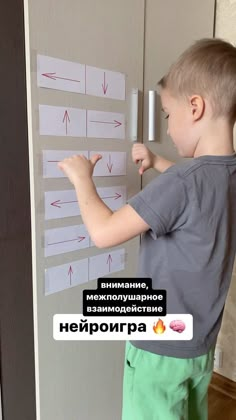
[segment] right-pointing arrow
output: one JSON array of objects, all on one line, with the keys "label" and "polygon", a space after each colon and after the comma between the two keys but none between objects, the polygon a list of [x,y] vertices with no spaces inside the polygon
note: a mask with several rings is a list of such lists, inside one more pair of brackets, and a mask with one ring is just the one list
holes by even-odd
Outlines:
[{"label": "right-pointing arrow", "polygon": [[63,243],[73,242],[77,241],[79,242],[83,241],[86,237],[82,236],[78,236],[77,238],[63,241],[59,241],[54,243],[48,243],[47,246],[55,245]]},{"label": "right-pointing arrow", "polygon": [[104,124],[109,124],[114,125],[114,128],[121,126],[123,124],[119,121],[115,120],[112,121],[114,122],[102,121],[92,120],[89,122]]},{"label": "right-pointing arrow", "polygon": [[100,197],[103,199],[105,199],[114,198],[115,200],[121,197],[121,194],[117,193],[116,192],[114,196]]}]

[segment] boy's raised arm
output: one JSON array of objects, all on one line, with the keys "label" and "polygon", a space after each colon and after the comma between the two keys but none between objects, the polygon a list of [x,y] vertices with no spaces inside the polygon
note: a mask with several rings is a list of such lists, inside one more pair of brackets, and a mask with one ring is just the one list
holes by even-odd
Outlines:
[{"label": "boy's raised arm", "polygon": [[141,166],[139,169],[139,174],[142,175],[147,169],[152,168],[162,173],[163,172],[171,166],[175,165],[175,163],[164,158],[159,155],[156,155],[149,150],[145,145],[140,143],[137,143],[133,145],[132,152],[132,156],[133,162],[137,164],[141,161]]},{"label": "boy's raised arm", "polygon": [[92,240],[98,248],[104,248],[118,245],[148,230],[149,226],[136,212],[131,206],[127,204],[115,212],[111,211],[102,200],[97,193],[92,177],[93,169],[96,163],[101,157],[101,155],[95,155],[89,160],[84,156],[79,155],[66,159],[58,164],[59,168],[63,170],[75,188],[82,218]]},{"label": "boy's raised arm", "polygon": [[175,165],[175,163],[164,158],[159,155],[155,155],[154,163],[153,168],[162,173],[163,172],[170,167],[174,165]]}]

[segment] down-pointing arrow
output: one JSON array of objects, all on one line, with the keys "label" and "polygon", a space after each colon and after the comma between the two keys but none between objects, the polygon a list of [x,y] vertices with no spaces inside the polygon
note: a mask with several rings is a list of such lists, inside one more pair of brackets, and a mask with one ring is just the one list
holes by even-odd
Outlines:
[{"label": "down-pointing arrow", "polygon": [[109,153],[109,165],[107,162],[107,166],[110,173],[111,173],[113,165],[113,163],[111,163],[111,156]]},{"label": "down-pointing arrow", "polygon": [[102,84],[102,87],[104,95],[106,95],[107,90],[108,88],[108,84],[106,84],[106,74],[104,71],[104,84]]}]

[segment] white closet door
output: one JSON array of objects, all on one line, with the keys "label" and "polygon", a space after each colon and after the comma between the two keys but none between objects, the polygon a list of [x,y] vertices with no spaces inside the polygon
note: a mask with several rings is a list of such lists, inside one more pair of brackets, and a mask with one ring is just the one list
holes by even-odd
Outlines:
[{"label": "white closet door", "polygon": [[[59,285],[55,276],[45,291],[45,269],[50,269],[83,260],[93,261],[93,257],[115,251],[121,250],[118,271],[104,274],[109,277],[134,277],[138,257],[139,237],[111,250],[98,249],[91,245],[75,250],[45,255],[45,230],[56,229],[68,228],[82,224],[81,216],[76,214],[76,208],[69,214],[56,205],[45,215],[47,200],[55,196],[51,201],[57,203],[63,194],[66,198],[63,204],[74,201],[71,197],[72,186],[66,178],[43,178],[43,151],[55,150],[55,157],[50,160],[57,160],[61,151],[106,151],[108,160],[105,166],[112,167],[112,153],[122,152],[127,155],[126,175],[96,176],[95,181],[97,188],[113,188],[113,194],[104,192],[105,196],[114,195],[114,205],[118,205],[119,192],[126,190],[122,203],[141,189],[141,180],[131,160],[131,143],[128,137],[127,123],[129,106],[129,94],[132,88],[143,89],[144,4],[144,0],[69,0],[25,0],[25,16],[29,137],[32,221],[34,311],[37,412],[37,420],[120,420],[121,412],[124,342],[94,341],[54,341],[52,333],[53,314],[82,313],[82,289],[96,288],[96,281],[88,281],[85,268],[84,283],[73,287],[67,287],[62,280]],[[125,76],[125,99],[121,78],[117,72]],[[86,116],[90,124],[85,130],[85,109],[89,112]],[[55,60],[66,60],[66,64]],[[86,82],[83,77],[86,70]],[[57,235],[56,241],[61,242]],[[71,66],[68,62],[76,63]]]},{"label": "white closet door", "polygon": [[[170,138],[166,133],[167,129],[167,120],[164,120],[161,110],[159,95],[157,97],[156,124],[156,141],[148,141],[148,90],[156,90],[156,84],[167,71],[172,62],[177,59],[182,52],[196,40],[207,37],[213,37],[214,25],[214,16],[215,0],[183,0],[179,1],[167,0],[146,0],[145,41],[144,90],[143,140],[144,143],[155,153],[162,155],[166,158],[176,162],[181,160],[176,151]],[[148,183],[157,175],[156,171],[151,169],[143,174],[142,181],[142,188]]]}]

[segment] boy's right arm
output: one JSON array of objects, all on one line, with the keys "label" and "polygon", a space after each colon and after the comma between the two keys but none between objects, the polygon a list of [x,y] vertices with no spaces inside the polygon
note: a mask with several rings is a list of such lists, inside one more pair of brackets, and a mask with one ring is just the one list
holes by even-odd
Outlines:
[{"label": "boy's right arm", "polygon": [[159,155],[156,155],[151,152],[144,144],[138,143],[133,145],[132,152],[132,157],[133,161],[137,164],[140,160],[143,163],[139,169],[139,174],[142,175],[147,169],[152,168],[160,172],[163,172],[171,166],[173,166],[175,163],[164,158]]}]

